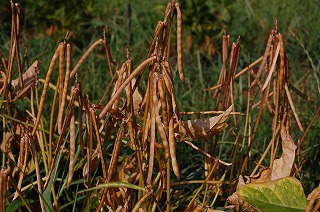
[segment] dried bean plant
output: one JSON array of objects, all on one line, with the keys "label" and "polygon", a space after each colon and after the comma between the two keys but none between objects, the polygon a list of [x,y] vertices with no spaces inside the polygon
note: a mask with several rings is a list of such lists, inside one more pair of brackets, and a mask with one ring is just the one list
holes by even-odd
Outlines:
[{"label": "dried bean plant", "polygon": [[[57,211],[63,210],[88,211],[94,210],[125,211],[170,211],[179,207],[171,203],[175,195],[173,187],[197,183],[201,184],[191,197],[184,202],[185,206],[181,206],[184,210],[191,211],[198,207],[198,203],[202,201],[201,207],[212,206],[221,193],[223,184],[236,184],[232,181],[238,178],[249,166],[252,155],[252,149],[263,112],[268,109],[273,118],[272,129],[272,138],[262,157],[253,170],[253,176],[270,150],[270,167],[276,157],[280,138],[280,126],[285,125],[289,130],[291,121],[290,114],[293,114],[295,122],[301,131],[305,132],[294,106],[289,89],[293,87],[289,81],[289,66],[285,53],[284,42],[281,34],[275,29],[271,31],[264,55],[237,74],[240,51],[240,37],[232,46],[229,55],[229,46],[230,38],[225,29],[222,45],[222,66],[217,85],[205,90],[214,90],[215,111],[189,112],[179,112],[173,75],[176,68],[181,81],[186,81],[183,66],[183,55],[182,16],[179,4],[173,1],[167,4],[163,19],[157,24],[145,59],[134,68],[129,48],[126,49],[126,60],[122,65],[113,60],[106,35],[92,44],[72,69],[72,47],[68,40],[68,35],[55,49],[44,79],[37,79],[42,64],[37,60],[23,73],[24,63],[19,53],[20,17],[20,6],[11,2],[12,12],[12,25],[9,58],[2,57],[1,76],[1,115],[3,126],[3,139],[1,144],[2,166],[0,173],[0,211],[26,210]],[[81,83],[78,78],[82,73],[81,66],[91,52],[102,44],[105,48],[111,79],[99,103],[91,102],[90,97],[83,94]],[[226,129],[229,115],[233,116],[234,127],[238,125],[240,113],[235,111],[234,83],[243,73],[248,73],[248,99],[244,125],[238,133],[234,129],[235,140],[229,164],[213,156],[221,133]],[[177,182],[181,176],[177,154],[177,145],[184,142],[205,156],[205,179],[196,182],[186,181]],[[200,149],[192,141],[212,138],[211,148]],[[181,116],[195,114],[219,114],[211,117],[185,120]],[[146,91],[142,94],[138,89],[143,79],[147,79]],[[21,100],[30,104],[22,112],[17,105]],[[259,106],[257,117],[252,121],[251,110]],[[257,87],[261,92],[252,99],[250,91]],[[58,73],[58,78],[55,84],[51,83],[54,71]],[[260,69],[253,73],[252,68],[260,63]],[[240,138],[244,139],[240,150]],[[176,38],[176,43],[172,43],[172,38]],[[12,80],[14,76],[18,76],[16,80]],[[228,172],[229,180],[225,180]]]}]

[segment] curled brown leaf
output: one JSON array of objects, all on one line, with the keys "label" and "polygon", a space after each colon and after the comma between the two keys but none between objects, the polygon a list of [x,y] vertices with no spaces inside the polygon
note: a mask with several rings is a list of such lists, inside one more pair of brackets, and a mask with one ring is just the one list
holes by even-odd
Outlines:
[{"label": "curled brown leaf", "polygon": [[290,173],[294,162],[295,156],[296,145],[294,143],[291,137],[287,132],[284,126],[282,126],[281,130],[282,146],[283,152],[280,158],[279,159],[275,159],[273,165],[272,169],[271,180],[276,180],[281,178],[290,176]]},{"label": "curled brown leaf", "polygon": [[16,97],[21,99],[25,97],[31,86],[36,84],[37,76],[39,73],[41,65],[41,62],[38,60],[36,60],[27,70],[22,76],[23,82],[23,86],[22,88],[19,82],[19,78],[12,80],[11,84],[13,85],[16,96]]},{"label": "curled brown leaf", "polygon": [[[195,119],[184,121],[182,123],[183,126],[186,130],[186,135],[182,136],[182,139],[195,139],[208,138],[224,130],[228,125],[226,122],[232,109],[231,105],[224,113],[219,115],[220,116],[214,116],[209,118],[205,118]],[[179,131],[178,127],[175,127],[176,134],[180,132]]]}]

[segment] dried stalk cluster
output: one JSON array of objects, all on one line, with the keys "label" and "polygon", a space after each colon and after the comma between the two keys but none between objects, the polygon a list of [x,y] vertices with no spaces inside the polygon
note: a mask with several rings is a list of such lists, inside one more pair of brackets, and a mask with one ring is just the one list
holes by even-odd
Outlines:
[{"label": "dried stalk cluster", "polygon": [[[1,194],[0,212],[6,210],[6,192],[13,185],[15,194],[7,198],[11,202],[20,197],[25,207],[30,211],[34,210],[25,199],[23,194],[30,186],[36,189],[42,211],[59,210],[59,195],[67,189],[74,188],[80,183],[73,178],[82,170],[83,183],[81,182],[82,190],[76,194],[86,199],[86,210],[90,211],[95,198],[100,202],[95,204],[97,212],[102,209],[131,211],[163,209],[159,203],[166,191],[166,210],[170,211],[172,178],[170,174],[171,170],[179,180],[180,173],[176,151],[177,142],[183,141],[198,150],[206,156],[206,178],[188,205],[188,210],[194,207],[195,199],[206,184],[205,196],[208,189],[207,185],[211,180],[215,185],[213,194],[218,195],[225,175],[216,181],[212,179],[213,174],[218,168],[219,163],[231,168],[229,182],[233,181],[233,173],[237,164],[240,168],[237,177],[241,175],[252,155],[251,150],[259,125],[262,112],[267,107],[273,116],[273,137],[263,156],[252,173],[254,174],[269,150],[271,149],[270,167],[275,159],[280,137],[280,126],[290,127],[290,118],[287,114],[292,112],[300,130],[304,131],[294,106],[289,90],[292,86],[289,82],[289,67],[285,52],[282,35],[277,32],[277,27],[271,31],[264,55],[245,69],[236,74],[240,53],[240,38],[233,44],[229,55],[229,37],[225,31],[222,44],[222,66],[217,85],[205,90],[215,90],[213,98],[217,101],[214,110],[220,110],[219,116],[187,120],[182,120],[176,97],[173,78],[173,67],[170,63],[173,26],[176,22],[177,69],[181,81],[184,82],[182,36],[182,17],[179,4],[173,1],[167,5],[163,20],[158,22],[146,58],[134,69],[128,47],[126,60],[121,66],[113,60],[106,36],[94,42],[72,69],[71,45],[66,39],[58,45],[52,57],[45,79],[36,80],[40,69],[40,62],[36,61],[23,73],[25,62],[21,62],[18,39],[20,31],[20,9],[18,4],[12,4],[12,31],[9,56],[7,61],[2,57],[3,75],[0,104],[2,121],[10,126],[10,130],[5,130],[2,149],[3,155],[2,166],[9,169],[1,169],[0,174]],[[226,128],[228,116],[232,113],[236,127],[238,122],[235,109],[234,87],[235,79],[248,71],[248,100],[244,132],[238,132],[231,159],[233,164],[224,162],[212,156],[216,148],[201,150],[188,140],[206,139],[216,136],[211,146],[216,147],[219,133]],[[98,104],[92,103],[89,97],[84,97],[77,75],[81,75],[81,65],[92,51],[100,44],[104,44],[110,72],[112,79]],[[24,115],[14,104],[18,98],[24,99],[27,95],[30,100],[30,107]],[[243,143],[248,142],[247,152],[237,161],[240,133],[243,133]],[[250,91],[257,85],[261,91],[260,101],[252,102]],[[143,95],[137,90],[144,74],[147,75],[147,89]],[[250,111],[259,105],[259,110],[252,132],[250,126],[251,120]],[[60,178],[58,168],[63,161],[70,161],[66,172]],[[28,177],[35,169],[36,183],[23,184],[29,181]],[[55,85],[51,84],[51,76],[54,71],[58,71],[58,78]],[[54,89],[53,99],[48,99],[49,88]],[[251,68],[261,62],[259,70],[255,73]],[[58,178],[64,182],[62,188],[56,186]],[[12,81],[13,71],[17,70],[18,79]],[[131,153],[121,158],[123,149]],[[47,108],[51,109],[50,115],[43,113]],[[112,97],[103,104],[108,93]],[[38,99],[38,91],[42,87],[42,94]],[[202,207],[209,200],[204,198]],[[18,149],[18,156],[12,153]],[[213,111],[200,113],[217,113]],[[15,166],[9,166],[12,161]]]}]

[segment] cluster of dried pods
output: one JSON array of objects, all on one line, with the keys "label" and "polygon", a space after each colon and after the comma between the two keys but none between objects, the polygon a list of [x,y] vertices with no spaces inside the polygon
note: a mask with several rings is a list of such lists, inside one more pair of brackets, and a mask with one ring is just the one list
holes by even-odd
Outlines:
[{"label": "cluster of dried pods", "polygon": [[[222,110],[221,114],[215,117],[182,121],[177,104],[173,79],[173,71],[169,61],[174,19],[176,14],[177,31],[177,68],[180,79],[184,83],[182,43],[182,17],[179,4],[173,1],[167,5],[163,21],[159,21],[154,32],[154,36],[145,60],[133,69],[128,48],[126,62],[113,74],[114,64],[106,38],[97,40],[86,52],[71,70],[71,46],[66,39],[58,45],[50,63],[45,79],[41,81],[44,87],[35,113],[34,103],[38,101],[35,90],[36,78],[40,65],[37,60],[23,75],[18,43],[20,10],[18,4],[12,4],[12,33],[8,63],[2,57],[2,63],[5,68],[1,104],[6,103],[7,113],[0,113],[4,120],[8,120],[14,130],[3,139],[6,143],[4,151],[10,160],[16,162],[15,168],[10,172],[1,168],[0,177],[1,186],[7,187],[7,179],[19,172],[18,180],[12,200],[19,197],[24,200],[22,184],[28,170],[28,163],[30,159],[30,152],[35,165],[38,192],[41,209],[46,210],[49,206],[44,202],[43,193],[48,190],[52,192],[55,206],[58,210],[59,204],[55,196],[56,188],[52,184],[62,153],[68,152],[69,164],[66,187],[72,186],[76,161],[81,160],[76,156],[77,146],[87,162],[82,166],[84,181],[87,188],[87,209],[90,209],[92,195],[97,195],[100,202],[97,211],[104,207],[114,210],[119,208],[137,211],[144,202],[146,208],[157,207],[161,210],[158,200],[162,198],[163,190],[167,193],[167,210],[170,211],[170,175],[171,167],[176,177],[180,177],[179,168],[176,153],[176,141],[184,141],[196,148],[188,139],[209,138],[225,129],[227,119],[230,113],[237,114],[234,107],[233,86],[236,78],[248,71],[248,88],[258,84],[262,92],[261,101],[251,107],[260,106],[253,132],[249,131],[249,120],[246,121],[244,137],[248,137],[250,141],[247,155],[241,163],[241,174],[246,164],[259,123],[262,111],[267,106],[274,115],[273,126],[274,135],[268,151],[276,138],[278,145],[280,125],[288,125],[289,120],[287,114],[290,105],[299,128],[303,131],[289,92],[289,69],[282,37],[276,29],[271,32],[264,56],[236,75],[240,51],[239,39],[232,46],[231,55],[228,54],[229,44],[229,37],[225,32],[222,45],[222,67],[217,85],[206,90],[216,89],[213,97],[217,100],[215,110]],[[84,98],[80,83],[76,78],[74,86],[70,86],[74,77],[87,57],[100,44],[104,44],[112,80],[99,104],[92,104],[88,98]],[[13,118],[15,98],[23,98],[30,92],[31,111],[30,116],[21,118],[23,121]],[[120,167],[119,162],[121,147],[126,140],[134,153]],[[139,185],[136,204],[132,206],[132,189],[111,184],[119,181]],[[45,105],[52,104],[48,132],[45,128],[43,113]],[[20,138],[18,159],[11,152],[11,143],[13,135]],[[138,86],[146,69],[147,71],[147,88],[143,97],[138,91]],[[104,144],[110,141],[111,135],[116,135],[111,156],[105,151]],[[56,86],[49,83],[57,62],[59,75]],[[121,176],[124,165],[135,164],[130,170],[130,178]],[[11,81],[14,60],[16,58],[19,78]],[[105,105],[101,104],[112,85],[115,85],[110,99]],[[55,92],[51,103],[46,97],[50,86]],[[231,165],[216,159],[204,151],[199,150],[209,158],[227,165]],[[5,208],[5,193],[1,192],[1,208]],[[255,73],[251,68],[261,62],[260,69]],[[96,177],[93,172],[98,169],[102,171],[102,176]],[[40,164],[45,165],[45,178],[41,172]],[[104,185],[93,194],[94,185]],[[159,173],[155,174],[155,161],[157,161]],[[250,83],[250,73],[255,77],[254,81]],[[264,76],[266,82],[262,85],[260,79]],[[15,92],[11,92],[10,85],[15,86]],[[209,170],[212,175],[216,163]],[[273,105],[268,101],[271,95],[273,99]],[[30,206],[25,202],[26,209],[31,210]],[[227,61],[229,61],[229,71],[227,71]],[[276,149],[271,155],[275,158]],[[234,116],[235,126],[237,123],[236,116]],[[65,144],[70,147],[66,152]],[[99,159],[101,167],[97,167]],[[146,201],[150,196],[152,201]],[[234,157],[233,164],[237,164]],[[269,91],[273,85],[273,91]]]},{"label": "cluster of dried pods", "polygon": [[[19,171],[18,182],[13,200],[19,197],[23,199],[23,190],[22,185],[27,172],[31,154],[35,167],[40,206],[43,211],[51,207],[44,201],[43,194],[48,190],[53,193],[55,207],[59,207],[58,201],[55,195],[56,189],[52,183],[63,152],[68,152],[69,165],[66,183],[67,188],[72,185],[76,161],[80,160],[76,154],[78,146],[82,155],[86,158],[86,163],[82,166],[85,185],[89,190],[97,179],[96,184],[107,184],[119,180],[118,164],[122,143],[128,138],[130,148],[136,152],[131,157],[138,163],[132,171],[132,176],[137,176],[130,180],[121,178],[120,181],[129,182],[147,188],[144,193],[139,192],[136,204],[132,211],[137,210],[147,197],[151,196],[154,203],[160,209],[158,201],[162,196],[163,191],[167,190],[167,209],[170,210],[170,174],[171,168],[178,179],[180,175],[176,153],[176,142],[187,137],[194,139],[208,137],[226,127],[226,120],[231,110],[213,119],[202,119],[184,121],[180,120],[175,94],[172,69],[169,61],[174,19],[176,13],[177,51],[177,68],[180,79],[184,83],[182,44],[182,17],[179,4],[173,1],[167,5],[163,21],[159,21],[154,32],[154,36],[145,60],[133,70],[129,51],[127,47],[127,61],[118,69],[117,63],[113,61],[106,37],[98,40],[90,47],[72,69],[71,45],[67,41],[68,33],[64,40],[57,47],[52,57],[45,79],[37,80],[41,62],[37,61],[23,74],[19,54],[19,47],[18,43],[20,10],[18,4],[12,4],[12,33],[11,50],[8,62],[2,57],[2,62],[5,69],[4,75],[3,98],[9,115],[2,113],[2,117],[10,121],[15,132],[7,135],[5,152],[12,161],[18,161],[10,176],[14,177]],[[104,44],[112,80],[99,104],[92,104],[87,96],[86,100],[82,93],[81,84],[77,79],[76,75],[82,64],[88,56],[98,44]],[[115,209],[121,205],[128,210],[132,200],[131,194],[128,189],[118,188],[104,188],[100,193],[98,210],[104,207]],[[12,116],[13,111],[12,106],[16,98],[24,99],[30,93],[31,111],[30,117],[25,117],[20,121]],[[146,69],[149,69],[147,89],[143,97],[138,91],[138,85]],[[12,136],[20,137],[19,155],[17,159],[11,153],[11,146]],[[116,133],[110,160],[102,146]],[[49,119],[49,130],[45,130],[46,126],[43,121],[48,119],[43,114],[46,106],[51,104],[51,111]],[[19,79],[12,80],[14,58],[18,63]],[[55,86],[50,83],[56,64],[58,64],[58,79]],[[115,85],[110,99],[106,105],[101,104],[112,86]],[[38,102],[37,82],[43,83],[42,93]],[[55,91],[52,102],[48,101],[49,87]],[[91,208],[91,192],[87,192],[87,209]],[[102,170],[102,177],[95,178],[93,174],[96,169]],[[158,162],[159,175],[155,176],[155,157]],[[45,178],[40,167],[43,162],[45,169]],[[119,193],[124,197],[121,202],[118,197]],[[15,91],[11,92],[10,85],[14,85]],[[25,202],[27,209],[31,210],[29,204]],[[116,74],[112,73],[116,64]],[[99,158],[101,167],[97,167]],[[36,113],[34,102],[38,108]],[[41,155],[36,147],[40,147]],[[70,148],[66,151],[66,144]]]}]

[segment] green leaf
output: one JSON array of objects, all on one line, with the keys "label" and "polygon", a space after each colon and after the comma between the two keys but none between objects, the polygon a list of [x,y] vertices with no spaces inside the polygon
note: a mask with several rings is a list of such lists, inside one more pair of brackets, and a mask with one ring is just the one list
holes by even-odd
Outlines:
[{"label": "green leaf", "polygon": [[16,211],[19,207],[23,206],[22,200],[18,198],[12,201],[12,202],[7,205],[6,210],[7,211]]},{"label": "green leaf", "polygon": [[293,177],[286,177],[278,180],[265,183],[251,183],[246,185],[239,191],[239,195],[241,199],[247,202],[259,210],[263,212],[268,211],[277,212],[281,212],[303,211],[307,205],[307,201],[301,184],[298,180]]},{"label": "green leaf", "polygon": [[55,162],[55,165],[49,180],[49,182],[46,188],[43,193],[43,199],[44,197],[46,211],[53,211],[53,207],[52,198],[51,193],[52,195],[52,186],[56,180],[57,178],[58,169],[61,157],[62,157],[62,153],[64,148],[65,142],[64,142],[59,153]]}]

